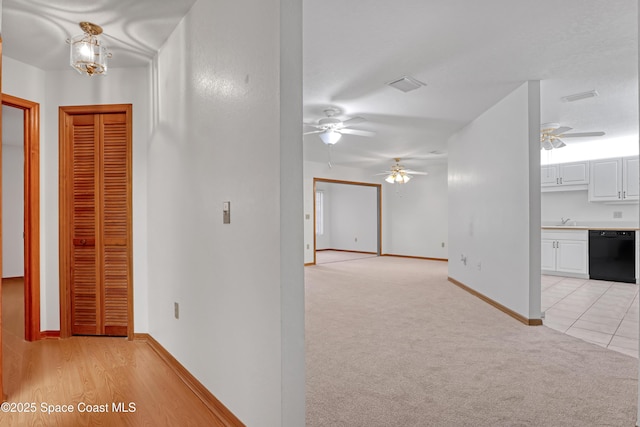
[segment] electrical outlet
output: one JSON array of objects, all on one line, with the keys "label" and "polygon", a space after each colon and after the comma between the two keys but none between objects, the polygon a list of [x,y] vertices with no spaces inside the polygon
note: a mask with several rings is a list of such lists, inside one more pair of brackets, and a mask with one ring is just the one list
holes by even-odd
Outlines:
[{"label": "electrical outlet", "polygon": [[614,211],[613,214],[613,218],[615,218],[613,219],[622,218],[622,211]]},{"label": "electrical outlet", "polygon": [[356,236],[354,240],[356,243],[358,240],[358,239]]},{"label": "electrical outlet", "polygon": [[310,214],[305,214],[305,218],[306,220],[310,220]]},{"label": "electrical outlet", "polygon": [[174,315],[175,319],[179,319],[179,303],[175,302],[174,303]]},{"label": "electrical outlet", "polygon": [[308,243],[306,246],[307,251],[309,248],[310,250],[310,246]]},{"label": "electrical outlet", "polygon": [[445,245],[445,242],[442,242],[441,244],[441,248],[442,246],[444,249]]}]

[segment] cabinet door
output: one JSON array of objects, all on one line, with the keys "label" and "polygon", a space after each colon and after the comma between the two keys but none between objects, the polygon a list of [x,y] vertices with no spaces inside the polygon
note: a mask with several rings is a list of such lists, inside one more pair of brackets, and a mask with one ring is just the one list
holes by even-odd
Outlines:
[{"label": "cabinet door", "polygon": [[556,257],[555,240],[546,239],[542,239],[541,242],[542,253],[541,256],[541,269],[549,271],[556,271]]},{"label": "cabinet door", "polygon": [[623,159],[623,200],[640,200],[640,176],[639,171],[640,163],[638,157],[628,157]]},{"label": "cabinet door", "polygon": [[560,185],[569,185],[588,184],[589,180],[589,171],[588,162],[581,162],[577,163],[560,164],[559,169]]},{"label": "cabinet door", "polygon": [[618,158],[616,159],[608,159],[591,161],[590,174],[590,181],[588,190],[589,201],[613,201],[620,200],[622,196],[622,159]]},{"label": "cabinet door", "polygon": [[571,240],[559,240],[557,244],[556,255],[557,271],[582,274],[588,274],[588,255],[587,242],[585,241]]},{"label": "cabinet door", "polygon": [[559,184],[558,169],[557,165],[550,165],[546,166],[541,166],[541,186],[554,186]]}]

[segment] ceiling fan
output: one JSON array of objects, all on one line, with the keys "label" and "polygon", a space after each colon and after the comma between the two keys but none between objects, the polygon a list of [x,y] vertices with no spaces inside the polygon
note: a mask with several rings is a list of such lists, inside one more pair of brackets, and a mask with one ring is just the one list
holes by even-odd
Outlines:
[{"label": "ceiling fan", "polygon": [[389,170],[375,175],[387,175],[385,181],[392,184],[396,183],[401,184],[408,183],[411,178],[415,175],[428,175],[428,173],[426,172],[415,171],[410,169],[406,169],[403,165],[400,164],[400,158],[394,158],[395,163]]},{"label": "ceiling fan", "polygon": [[560,138],[583,137],[596,137],[605,135],[605,132],[600,131],[598,132],[584,132],[564,133],[573,129],[570,127],[562,126],[558,123],[545,123],[541,125],[541,134],[540,139],[541,145],[541,149],[550,150],[556,148],[561,148],[567,145]]},{"label": "ceiling fan", "polygon": [[366,121],[366,119],[357,116],[347,120],[342,121],[336,117],[340,112],[340,110],[336,108],[328,108],[323,111],[327,117],[319,120],[317,124],[311,123],[304,123],[304,125],[315,128],[316,130],[304,133],[303,135],[315,134],[319,134],[320,139],[327,145],[333,145],[339,141],[343,134],[347,134],[370,137],[371,136],[375,136],[375,132],[353,129],[349,128],[352,126]]}]

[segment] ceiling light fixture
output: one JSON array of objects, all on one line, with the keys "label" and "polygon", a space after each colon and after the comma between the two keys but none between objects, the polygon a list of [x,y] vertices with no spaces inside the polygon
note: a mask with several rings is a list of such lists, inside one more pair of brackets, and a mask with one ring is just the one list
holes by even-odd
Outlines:
[{"label": "ceiling light fixture", "polygon": [[408,183],[411,178],[411,176],[407,174],[403,171],[393,171],[392,173],[388,175],[385,179],[385,181],[392,184],[396,183],[401,184]]},{"label": "ceiling light fixture", "polygon": [[337,132],[331,128],[320,133],[319,136],[320,138],[325,144],[330,145],[336,144],[341,138],[342,137],[341,133]]},{"label": "ceiling light fixture", "polygon": [[102,28],[98,25],[88,22],[80,22],[79,25],[84,33],[66,40],[70,47],[70,65],[81,74],[85,74],[90,76],[97,75],[107,75],[107,60],[112,57],[105,45],[98,36],[103,32]]},{"label": "ceiling light fixture", "polygon": [[401,91],[405,93],[419,88],[426,85],[426,84],[412,77],[408,76],[404,76],[386,84]]}]

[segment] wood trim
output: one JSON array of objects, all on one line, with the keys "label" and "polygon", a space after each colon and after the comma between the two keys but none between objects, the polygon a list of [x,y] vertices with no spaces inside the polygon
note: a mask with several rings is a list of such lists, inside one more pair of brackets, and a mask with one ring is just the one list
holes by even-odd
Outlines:
[{"label": "wood trim", "polygon": [[531,326],[539,326],[543,324],[541,319],[529,319],[497,302],[494,300],[467,286],[462,283],[451,277],[448,277],[448,281],[449,281],[462,289],[475,296],[494,307],[517,320],[526,325]]},{"label": "wood trim", "polygon": [[159,343],[149,334],[143,333],[139,333],[134,336],[136,340],[145,341],[158,355],[175,373],[194,394],[210,411],[224,426],[231,427],[244,427],[245,425],[201,383],[178,361]]},{"label": "wood trim", "polygon": [[406,258],[414,259],[427,260],[437,261],[448,262],[448,259],[442,258],[425,257],[417,256],[402,255],[394,254],[382,254],[381,256],[393,257]]},{"label": "wood trim", "polygon": [[51,330],[49,331],[41,331],[40,334],[40,339],[60,339],[60,331],[58,330]]},{"label": "wood trim", "polygon": [[317,261],[316,256],[317,248],[316,250],[317,243],[315,229],[316,231],[316,205],[315,201],[316,187],[317,182],[321,182],[339,184],[354,185],[372,187],[376,188],[377,203],[378,227],[377,251],[376,254],[381,255],[382,253],[382,185],[377,183],[372,183],[355,181],[351,181],[314,177],[313,180],[313,237],[314,259],[312,264],[304,264],[307,265],[315,265]]},{"label": "wood trim", "polygon": [[363,251],[348,250],[340,249],[319,249],[316,251],[331,251],[344,252],[355,253],[366,254],[377,255],[377,252]]},{"label": "wood trim", "polygon": [[40,330],[40,149],[40,113],[39,104],[34,102],[6,94],[2,94],[2,105],[4,105],[22,110],[24,115],[24,230],[25,296],[24,300],[25,306],[25,340],[34,341],[39,338]]},{"label": "wood trim", "polygon": [[[2,328],[2,297],[1,299],[2,291],[2,280],[0,276],[0,399],[3,403],[7,400],[7,396],[4,392],[3,385],[3,362],[2,355],[3,357]],[[0,175],[0,243],[2,240],[2,212],[1,208],[2,196],[1,173]],[[0,92],[1,94],[2,71],[2,38],[0,34]],[[0,109],[0,163],[2,154],[1,146],[2,138],[2,114]],[[0,271],[2,271],[2,245],[0,245]]]},{"label": "wood trim", "polygon": [[13,276],[11,277],[2,277],[2,280],[12,280],[23,279],[24,281],[24,276]]},{"label": "wood trim", "polygon": [[127,238],[129,271],[128,278],[128,314],[127,337],[130,341],[134,339],[133,244],[132,179],[132,137],[133,133],[132,124],[132,104],[106,104],[104,105],[70,106],[59,106],[59,238],[60,288],[60,338],[67,338],[71,336],[70,293],[67,275],[70,266],[69,249],[72,244],[69,227],[71,213],[68,208],[72,196],[68,190],[68,185],[70,177],[71,159],[69,153],[69,144],[62,143],[71,139],[71,129],[67,124],[68,118],[73,115],[122,113],[126,115],[126,125],[128,138],[127,169],[129,180],[127,187],[128,211],[128,234]]},{"label": "wood trim", "polygon": [[310,262],[312,263],[305,263],[304,265],[305,267],[310,266],[316,265],[315,262]]}]

